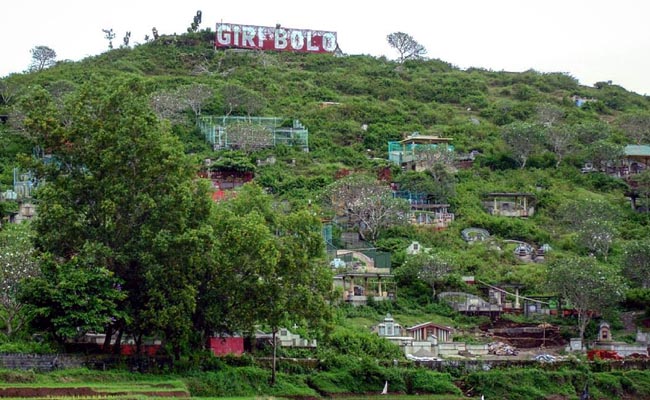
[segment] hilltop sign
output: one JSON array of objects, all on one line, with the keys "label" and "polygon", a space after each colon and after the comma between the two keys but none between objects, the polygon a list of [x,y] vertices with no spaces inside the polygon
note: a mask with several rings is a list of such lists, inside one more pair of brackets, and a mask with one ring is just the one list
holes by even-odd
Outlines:
[{"label": "hilltop sign", "polygon": [[336,32],[318,31],[286,28],[278,26],[270,27],[217,23],[216,28],[215,48],[235,48],[260,50],[323,53],[330,53],[338,49]]}]

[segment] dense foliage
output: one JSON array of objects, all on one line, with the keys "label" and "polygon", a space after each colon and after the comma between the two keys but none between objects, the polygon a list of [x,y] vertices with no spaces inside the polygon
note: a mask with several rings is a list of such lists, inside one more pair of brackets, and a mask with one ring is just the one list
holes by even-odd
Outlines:
[{"label": "dense foliage", "polygon": [[[529,71],[518,73],[459,69],[441,60],[403,57],[402,63],[368,56],[216,51],[211,47],[212,32],[197,30],[181,36],[164,36],[132,48],[124,47],[75,63],[63,62],[25,74],[16,74],[0,79],[0,115],[8,116],[0,126],[0,193],[12,188],[14,168],[30,169],[39,175],[38,218],[34,221],[35,243],[43,276],[24,284],[22,299],[31,308],[32,328],[48,331],[60,342],[91,329],[131,336],[140,344],[145,337],[162,337],[176,357],[201,347],[207,334],[252,331],[259,325],[274,332],[281,326],[295,325],[309,335],[325,338],[331,326],[330,278],[321,237],[321,221],[343,216],[363,221],[354,227],[367,244],[390,252],[404,298],[389,307],[450,312],[431,295],[449,288],[471,291],[458,277],[469,274],[484,282],[523,284],[522,294],[565,294],[563,287],[549,285],[568,264],[593,267],[629,280],[604,289],[618,293],[627,286],[647,288],[644,255],[650,222],[644,180],[636,183],[645,206],[633,211],[629,205],[630,185],[611,171],[621,161],[624,145],[648,143],[649,100],[604,81],[588,88],[566,74]],[[199,115],[271,116],[285,119],[284,127],[296,118],[309,129],[309,152],[286,145],[262,149],[247,145],[235,152],[208,146],[195,122]],[[387,161],[387,144],[414,132],[451,138],[460,165],[435,154],[425,171],[405,171]],[[391,197],[390,183],[448,204],[456,217],[444,232],[404,223],[408,205]],[[256,181],[225,202],[214,205],[206,182],[198,178],[205,159],[213,160],[209,169],[253,173]],[[505,218],[488,214],[482,204],[489,192],[518,192],[535,194],[535,214],[525,219]],[[550,268],[518,260],[508,239],[549,246]],[[337,332],[329,337],[333,349],[350,342],[350,352],[365,351],[358,334]],[[461,231],[469,227],[488,230],[491,240],[470,244],[461,239]],[[432,255],[418,259],[406,257],[405,247],[417,240]],[[98,301],[69,313],[74,292],[82,302],[92,292]],[[0,212],[7,216],[19,208],[17,201],[0,201]],[[337,376],[322,376],[315,385],[329,386]],[[637,292],[627,299],[643,303],[645,297]],[[617,297],[603,306],[620,306]],[[16,267],[5,264],[2,277]],[[588,100],[578,107],[573,96]],[[335,235],[350,227],[334,226]]]}]

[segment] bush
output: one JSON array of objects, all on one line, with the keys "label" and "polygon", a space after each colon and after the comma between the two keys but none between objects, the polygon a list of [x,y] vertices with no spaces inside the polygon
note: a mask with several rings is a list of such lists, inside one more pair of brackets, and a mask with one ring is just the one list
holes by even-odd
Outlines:
[{"label": "bush", "polygon": [[444,394],[463,395],[459,388],[455,386],[451,375],[446,373],[441,373],[420,369],[418,369],[405,371],[404,378],[407,387],[406,394],[413,394],[425,393],[436,394]]},{"label": "bush", "polygon": [[34,354],[52,354],[57,352],[57,351],[50,342],[38,342],[32,341],[28,342],[24,341],[9,341],[11,342],[0,343],[0,353],[18,353],[25,354],[29,353]]},{"label": "bush", "polygon": [[184,379],[192,397],[217,397],[244,396],[249,397],[263,395],[275,395],[305,397],[313,397],[318,395],[314,390],[308,387],[304,375],[295,375],[277,374],[275,386],[269,386],[272,371],[255,367],[241,367],[237,368],[229,368],[216,372],[193,373]]},{"label": "bush", "polygon": [[351,375],[343,371],[338,371],[334,372],[322,372],[312,375],[307,378],[307,383],[320,393],[330,395],[335,394],[352,392],[352,390],[355,386],[355,380]]},{"label": "bush", "polygon": [[36,381],[36,374],[32,371],[22,371],[4,370],[0,370],[0,382],[7,383],[32,383]]},{"label": "bush", "polygon": [[341,354],[367,358],[384,359],[397,359],[402,358],[402,353],[399,347],[387,340],[369,332],[361,331],[355,331],[351,329],[340,328],[333,332],[323,345],[337,351]]},{"label": "bush", "polygon": [[551,372],[535,369],[509,369],[507,370],[495,370],[484,372],[477,372],[469,374],[464,380],[467,385],[473,387],[476,392],[484,395],[488,398],[527,399],[541,399],[550,394],[574,396],[577,390],[573,385],[575,371],[567,371]]},{"label": "bush", "polygon": [[216,372],[209,372],[192,374],[186,381],[192,397],[213,397],[236,396],[252,396],[264,394],[264,390],[268,385],[270,377],[270,371],[263,370],[255,367],[241,367],[239,368],[229,368]]}]

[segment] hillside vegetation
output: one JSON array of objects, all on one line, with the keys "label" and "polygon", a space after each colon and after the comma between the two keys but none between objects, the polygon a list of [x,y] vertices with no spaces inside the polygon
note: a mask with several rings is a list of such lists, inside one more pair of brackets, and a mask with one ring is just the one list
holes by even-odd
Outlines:
[{"label": "hillside vegetation", "polygon": [[[564,275],[583,267],[589,274],[615,277],[600,311],[617,328],[623,328],[615,310],[645,310],[648,306],[650,275],[646,255],[650,255],[649,178],[644,171],[628,181],[617,175],[625,144],[650,144],[650,99],[604,81],[587,88],[568,74],[460,69],[444,61],[432,59],[399,62],[363,55],[326,55],[213,50],[213,32],[205,31],[177,36],[165,36],[132,48],[118,48],[78,62],[63,61],[40,72],[10,75],[0,80],[0,114],[9,116],[0,127],[0,193],[12,188],[14,169],[31,170],[59,187],[37,192],[38,203],[48,218],[35,221],[35,245],[47,279],[26,288],[35,293],[48,291],[47,280],[61,279],[72,271],[102,262],[109,272],[97,271],[83,283],[84,291],[104,293],[106,302],[71,321],[64,307],[32,318],[32,325],[17,334],[25,336],[34,330],[53,332],[56,341],[75,335],[71,328],[106,326],[106,313],[119,322],[109,328],[144,337],[155,335],[169,339],[177,356],[201,341],[191,332],[219,329],[228,332],[260,324],[273,330],[289,320],[285,312],[302,309],[299,321],[316,321],[321,333],[334,331],[329,340],[353,340],[351,330],[376,323],[387,311],[399,315],[408,324],[431,320],[468,329],[482,321],[459,316],[432,296],[431,283],[408,267],[407,245],[416,240],[451,267],[435,281],[434,291],[464,291],[479,294],[479,289],[462,281],[465,275],[489,284],[518,284],[527,295],[567,295],[560,283],[588,281],[584,275]],[[328,286],[331,275],[315,275],[314,282],[301,281],[300,296],[268,309],[263,319],[255,314],[264,303],[224,303],[223,291],[240,301],[227,268],[244,275],[240,283],[254,293],[283,293],[282,283],[262,288],[236,268],[251,262],[244,253],[261,262],[249,271],[274,270],[273,279],[309,272],[315,259],[323,266],[322,246],[311,243],[322,221],[331,221],[336,213],[328,199],[339,181],[362,175],[384,178],[414,192],[426,192],[432,200],[449,205],[456,218],[446,230],[396,223],[381,227],[364,245],[389,253],[398,285],[396,302],[355,309],[342,305],[331,310],[307,307],[326,297],[309,296]],[[197,126],[198,116],[280,117],[288,127],[297,119],[309,130],[309,152],[285,145],[259,149],[252,146],[234,150],[213,150]],[[463,168],[442,163],[423,171],[407,171],[388,161],[388,143],[415,134],[452,138],[455,154],[469,161]],[[210,190],[196,179],[206,159],[232,170],[253,172],[255,185],[226,205],[209,202]],[[505,218],[488,214],[482,204],[490,192],[530,193],[535,196],[535,214],[527,218]],[[505,240],[551,246],[544,263],[524,263],[514,255],[514,244]],[[467,228],[487,229],[492,240],[468,245],[460,233]],[[96,211],[126,210],[130,219],[91,220]],[[140,213],[137,203],[121,204],[116,199],[136,193],[153,211]],[[100,193],[116,195],[102,205],[77,200]],[[19,208],[15,201],[0,201],[0,211],[7,215]],[[571,334],[595,335],[593,325],[578,326]],[[293,232],[296,242],[273,239],[276,232]],[[137,238],[119,228],[126,223],[139,227]],[[630,184],[636,189],[637,209],[630,207]],[[360,344],[350,344],[350,354],[361,356]],[[54,162],[37,162],[52,152],[57,156]],[[126,281],[130,273],[143,277],[137,283]],[[223,286],[210,287],[210,278],[215,276]],[[345,227],[334,227],[335,243]],[[125,291],[114,292],[117,276]],[[93,187],[95,180],[115,186]]]}]

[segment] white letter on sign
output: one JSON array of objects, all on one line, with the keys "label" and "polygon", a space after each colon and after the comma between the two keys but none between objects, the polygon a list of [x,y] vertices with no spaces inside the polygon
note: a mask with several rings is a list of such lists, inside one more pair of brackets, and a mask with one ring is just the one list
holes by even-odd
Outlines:
[{"label": "white letter on sign", "polygon": [[233,43],[235,46],[239,46],[240,44],[239,40],[240,36],[240,32],[241,30],[240,26],[235,25],[232,29],[233,33]]},{"label": "white letter on sign", "polygon": [[290,36],[291,40],[291,46],[293,50],[301,50],[304,46],[304,39],[303,35],[301,31],[296,30],[291,32]]},{"label": "white letter on sign", "polygon": [[257,31],[258,41],[258,46],[259,48],[263,48],[264,46],[264,42],[266,39],[266,35],[265,31],[263,27],[258,27]]},{"label": "white letter on sign", "polygon": [[323,34],[322,39],[322,46],[325,51],[331,52],[335,51],[337,46],[336,41],[336,36],[332,33],[328,32]]},{"label": "white letter on sign", "polygon": [[275,32],[275,37],[274,48],[278,50],[285,49],[287,46],[287,33],[285,29],[276,29]]},{"label": "white letter on sign", "polygon": [[313,32],[311,31],[307,31],[307,50],[310,51],[318,51],[319,49],[319,47],[313,44]]},{"label": "white letter on sign", "polygon": [[231,43],[231,37],[230,26],[224,25],[220,25],[217,29],[217,40],[219,44],[224,45],[230,45]]},{"label": "white letter on sign", "polygon": [[245,47],[249,46],[250,47],[255,47],[254,40],[253,42],[255,35],[256,31],[254,27],[248,26],[244,26],[243,29],[242,42],[242,46]]}]

